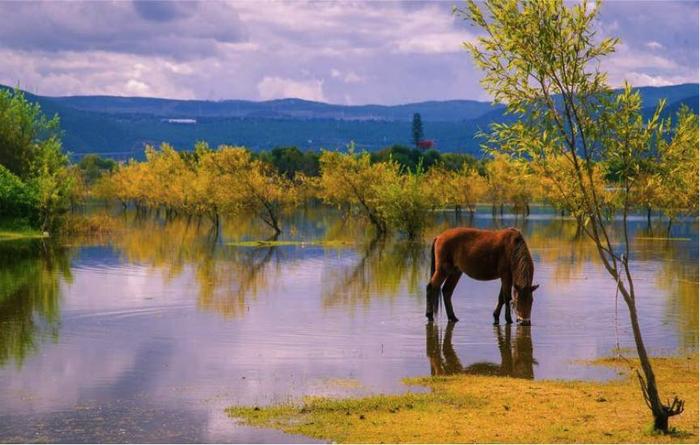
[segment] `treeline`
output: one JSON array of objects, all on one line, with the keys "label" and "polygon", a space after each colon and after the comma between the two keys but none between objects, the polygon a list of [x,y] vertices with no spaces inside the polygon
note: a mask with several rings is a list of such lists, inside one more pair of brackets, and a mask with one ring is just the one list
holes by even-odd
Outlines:
[{"label": "treeline", "polygon": [[[89,197],[120,202],[125,209],[132,205],[140,212],[153,211],[209,218],[218,226],[221,216],[245,213],[258,217],[276,234],[281,233],[284,213],[309,202],[320,202],[343,209],[349,214],[366,218],[380,234],[395,229],[413,238],[422,232],[431,211],[441,208],[475,212],[477,204],[489,204],[494,215],[502,215],[506,206],[526,216],[532,203],[542,203],[576,216],[578,193],[550,180],[552,164],[545,167],[528,159],[487,150],[484,160],[469,155],[426,151],[395,145],[376,152],[356,152],[352,142],[345,152],[323,151],[302,151],[295,147],[282,147],[255,153],[244,148],[223,145],[215,149],[200,141],[191,151],[176,150],[168,144],[146,148],[145,162],[132,160],[123,165],[95,155],[86,156],[77,164],[71,164],[62,152],[58,117],[47,119],[38,106],[28,103],[19,91],[2,91],[0,97],[0,223],[29,226],[43,230],[55,230],[66,213]],[[646,212],[650,222],[652,211],[662,211],[669,219],[669,226],[681,214],[698,215],[698,116],[683,107],[673,119],[665,123],[638,171],[626,172],[620,169],[620,158],[596,163],[593,178],[597,193],[611,214],[621,209],[619,192],[624,183],[624,175],[635,174],[632,193],[634,210]],[[571,169],[569,163],[562,159],[557,169]]]},{"label": "treeline", "polygon": [[[355,151],[352,145],[345,151],[303,152],[295,148],[280,148],[256,154],[242,147],[223,146],[213,149],[201,141],[192,151],[178,151],[167,144],[146,148],[146,162],[131,161],[102,176],[91,189],[96,198],[119,201],[125,208],[132,205],[140,211],[155,210],[171,215],[177,214],[208,217],[217,225],[222,215],[245,213],[257,216],[277,234],[281,233],[281,219],[286,211],[312,201],[320,201],[369,220],[379,234],[396,229],[411,238],[420,234],[428,220],[427,215],[437,208],[453,208],[457,212],[475,212],[477,204],[490,204],[493,215],[503,214],[504,206],[511,206],[516,213],[527,215],[533,202],[547,204],[562,212],[569,212],[578,207],[576,191],[551,180],[551,164],[544,167],[525,158],[490,152],[487,158],[479,160],[467,155],[443,154],[395,146],[373,153]],[[642,171],[636,172],[633,192],[635,209],[646,212],[650,219],[652,210],[662,211],[672,221],[682,214],[698,215],[698,116],[683,107],[675,117],[673,128],[670,119],[664,133],[659,135]],[[621,209],[622,173],[614,161],[598,162],[593,170],[593,182],[604,206],[611,215]],[[560,169],[572,168],[565,160],[554,166]]]}]

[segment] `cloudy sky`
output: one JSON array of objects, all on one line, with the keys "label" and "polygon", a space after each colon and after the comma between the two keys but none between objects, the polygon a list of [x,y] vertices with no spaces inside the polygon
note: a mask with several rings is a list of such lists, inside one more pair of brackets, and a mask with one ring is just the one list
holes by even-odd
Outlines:
[{"label": "cloudy sky", "polygon": [[[345,104],[393,104],[435,99],[489,99],[478,83],[479,75],[459,43],[474,38],[474,31],[450,13],[456,1],[404,2],[232,1],[228,2],[78,1],[13,2],[0,0],[0,84],[15,85],[41,95],[99,94],[197,99],[265,99],[291,97]],[[636,85],[663,85],[698,81],[698,1],[607,1],[598,24],[603,34],[620,36],[623,43],[605,65],[614,86],[626,79]]]}]

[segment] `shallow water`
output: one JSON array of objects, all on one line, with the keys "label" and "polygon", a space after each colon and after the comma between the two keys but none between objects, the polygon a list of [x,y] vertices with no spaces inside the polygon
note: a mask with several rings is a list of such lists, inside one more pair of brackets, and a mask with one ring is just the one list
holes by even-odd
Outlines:
[{"label": "shallow water", "polygon": [[[284,239],[311,241],[344,241],[323,246],[306,244],[258,248],[230,246],[231,241],[266,239],[267,230],[249,221],[228,221],[216,237],[204,223],[118,217],[123,229],[108,240],[75,242],[69,247],[50,246],[39,241],[0,242],[0,442],[288,442],[308,439],[240,426],[226,416],[223,409],[234,404],[263,404],[297,399],[305,395],[339,395],[407,391],[401,377],[462,372],[498,375],[511,378],[616,378],[613,370],[583,365],[581,361],[612,354],[614,347],[633,348],[625,304],[620,297],[616,311],[614,283],[605,273],[589,240],[576,238],[576,224],[544,214],[533,215],[528,219],[493,221],[489,213],[455,222],[453,213],[438,214],[425,240],[417,245],[395,240],[371,241],[367,227],[345,221],[332,210],[313,209],[288,217]],[[451,326],[442,314],[435,325],[426,325],[423,313],[430,235],[457,224],[482,227],[519,226],[524,233],[535,262],[535,282],[542,285],[535,295],[532,326],[491,326],[491,315],[499,289],[499,282],[479,282],[463,277],[452,298],[460,322]],[[633,260],[639,314],[646,343],[653,353],[696,352],[698,343],[698,222],[680,222],[673,230],[674,240],[652,239],[642,218],[634,221]]]}]

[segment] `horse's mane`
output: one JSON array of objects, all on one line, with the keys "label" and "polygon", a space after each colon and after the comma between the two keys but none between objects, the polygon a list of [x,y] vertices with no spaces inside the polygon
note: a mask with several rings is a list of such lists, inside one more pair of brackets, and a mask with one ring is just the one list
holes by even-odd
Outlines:
[{"label": "horse's mane", "polygon": [[529,250],[521,233],[516,229],[516,233],[512,240],[514,244],[512,248],[511,260],[512,276],[514,285],[520,287],[531,286],[532,284],[534,269],[534,265]]}]

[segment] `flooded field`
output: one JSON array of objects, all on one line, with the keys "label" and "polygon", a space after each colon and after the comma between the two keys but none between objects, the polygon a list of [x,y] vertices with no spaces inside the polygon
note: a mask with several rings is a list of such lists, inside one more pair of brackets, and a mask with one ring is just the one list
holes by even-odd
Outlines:
[{"label": "flooded field", "polygon": [[[305,395],[348,395],[411,390],[400,382],[403,377],[464,372],[530,379],[616,379],[612,369],[586,366],[582,361],[611,354],[616,347],[633,348],[624,301],[616,301],[614,283],[603,269],[591,241],[576,236],[576,222],[537,212],[528,218],[493,220],[489,212],[457,221],[451,212],[437,214],[423,241],[417,244],[395,239],[373,240],[368,228],[329,209],[307,209],[287,219],[280,244],[253,247],[249,241],[265,240],[270,234],[253,220],[225,221],[218,235],[205,222],[178,220],[169,221],[116,214],[117,230],[103,239],[75,241],[59,246],[38,240],[0,242],[0,442],[259,442],[288,442],[308,439],[240,426],[226,416],[223,409],[233,404],[264,404],[295,399]],[[535,261],[535,282],[541,285],[535,296],[531,327],[492,325],[492,315],[501,283],[461,279],[452,299],[460,322],[449,325],[443,313],[434,325],[426,325],[424,288],[428,274],[430,237],[456,224],[488,228],[515,226],[523,231]],[[662,221],[653,233],[648,232],[645,219],[633,220],[633,266],[640,318],[647,345],[652,353],[663,354],[698,350],[698,221],[679,222],[674,226],[671,239],[660,239],[666,225]]]}]

